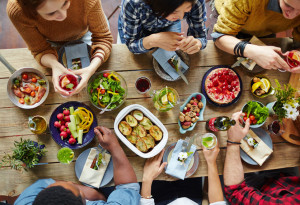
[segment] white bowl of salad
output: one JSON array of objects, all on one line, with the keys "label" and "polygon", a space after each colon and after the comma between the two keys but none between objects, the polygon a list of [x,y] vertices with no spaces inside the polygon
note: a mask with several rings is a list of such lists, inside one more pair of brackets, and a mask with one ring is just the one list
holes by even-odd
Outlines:
[{"label": "white bowl of salad", "polygon": [[101,110],[108,106],[109,107],[105,110],[107,111],[111,111],[120,107],[125,101],[127,94],[127,86],[126,82],[122,76],[118,73],[114,71],[110,70],[103,70],[103,71],[95,73],[90,79],[88,83],[87,90],[91,103],[97,108]]}]

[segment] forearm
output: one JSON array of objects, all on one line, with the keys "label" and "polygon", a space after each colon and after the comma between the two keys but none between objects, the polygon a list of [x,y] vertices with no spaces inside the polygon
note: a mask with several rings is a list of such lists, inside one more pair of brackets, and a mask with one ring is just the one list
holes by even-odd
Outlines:
[{"label": "forearm", "polygon": [[159,47],[157,45],[157,38],[158,34],[152,34],[148,36],[143,39],[143,42],[144,48],[148,50],[155,47]]},{"label": "forearm", "polygon": [[142,197],[146,197],[151,196],[151,188],[153,180],[143,180],[142,184],[141,195]]},{"label": "forearm", "polygon": [[61,63],[59,63],[55,55],[51,54],[46,54],[41,57],[41,62],[43,66],[48,67],[53,69],[54,68],[59,67],[63,67]]},{"label": "forearm", "polygon": [[235,144],[228,144],[227,149],[225,161],[224,172],[224,182],[226,186],[234,185],[239,184],[244,180],[244,172],[240,156],[240,146]]},{"label": "forearm", "polygon": [[134,171],[131,165],[122,148],[118,145],[120,147],[114,147],[114,149],[110,150],[112,156],[114,171],[114,181],[115,185],[132,183],[136,183],[137,181],[137,179]]},{"label": "forearm", "polygon": [[212,203],[224,200],[222,188],[221,183],[219,177],[217,166],[216,162],[212,163],[209,163],[208,166],[208,194],[209,202]]},{"label": "forearm", "polygon": [[220,37],[215,41],[215,45],[220,49],[226,52],[234,55],[234,49],[235,45],[241,41],[242,40],[240,40],[233,36],[228,35],[224,35]]}]

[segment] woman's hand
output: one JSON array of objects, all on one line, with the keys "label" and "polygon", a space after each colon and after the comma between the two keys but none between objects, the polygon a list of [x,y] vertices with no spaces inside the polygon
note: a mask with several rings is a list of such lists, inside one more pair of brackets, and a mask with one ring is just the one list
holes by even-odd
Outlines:
[{"label": "woman's hand", "polygon": [[283,55],[281,51],[281,48],[273,46],[260,46],[249,44],[245,46],[245,56],[253,60],[259,65],[265,69],[276,69],[274,70],[281,69],[289,71],[290,71],[290,68],[286,62],[282,59],[281,55]]},{"label": "woman's hand", "polygon": [[168,51],[174,51],[178,48],[180,40],[184,39],[183,34],[184,33],[170,32],[162,32],[158,33],[152,34],[151,35],[144,38],[143,43],[143,44],[146,49],[150,49],[154,47],[158,47]]},{"label": "woman's hand", "polygon": [[167,162],[161,163],[163,157],[164,151],[163,149],[161,152],[161,153],[152,158],[148,159],[147,160],[144,166],[143,179],[143,181],[151,181],[151,182],[157,177],[158,177],[163,170],[164,168],[167,164]]},{"label": "woman's hand", "polygon": [[67,69],[62,65],[58,62],[57,63],[54,68],[53,66],[52,69],[52,80],[55,92],[57,92],[65,96],[71,96],[72,93],[71,93],[67,91],[63,90],[59,84],[60,79],[59,81],[60,76],[62,76],[67,74],[71,74],[72,76],[72,72]]},{"label": "woman's hand", "polygon": [[192,36],[188,36],[188,37],[183,39],[179,42],[179,46],[178,48],[185,52],[189,54],[193,54],[197,52],[201,49],[202,45],[200,40],[195,38]]}]

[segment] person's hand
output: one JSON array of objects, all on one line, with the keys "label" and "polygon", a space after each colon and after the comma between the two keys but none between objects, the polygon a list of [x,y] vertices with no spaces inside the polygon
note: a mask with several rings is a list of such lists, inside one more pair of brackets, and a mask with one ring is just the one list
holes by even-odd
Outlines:
[{"label": "person's hand", "polygon": [[117,139],[117,138],[112,130],[108,128],[101,126],[97,126],[94,130],[95,134],[98,139],[100,144],[102,147],[110,152],[111,152],[111,150],[115,149],[119,147],[120,147],[120,145]]},{"label": "person's hand", "polygon": [[143,177],[143,181],[150,181],[152,182],[155,178],[159,176],[159,175],[167,164],[167,162],[161,163],[163,156],[165,150],[162,150],[159,154],[152,158],[148,159],[147,160],[144,166]]},{"label": "person's hand", "polygon": [[197,52],[201,49],[202,45],[200,40],[195,38],[192,36],[188,36],[188,37],[183,39],[179,42],[179,46],[178,48],[185,52],[189,54],[193,54]]},{"label": "person's hand", "polygon": [[183,38],[184,40],[183,33],[171,32],[161,32],[159,33],[153,34],[155,43],[154,47],[158,47],[168,51],[174,51],[178,48],[179,44],[179,43]]},{"label": "person's hand", "polygon": [[65,96],[70,96],[71,94],[70,92],[63,90],[59,84],[60,79],[59,81],[60,76],[66,75],[67,74],[71,74],[72,76],[72,72],[71,72],[63,66],[60,64],[55,64],[57,65],[56,67],[52,67],[52,80],[55,92],[57,92]]},{"label": "person's hand", "polygon": [[220,150],[219,148],[219,144],[218,142],[214,149],[208,150],[206,147],[202,146],[203,148],[203,153],[205,158],[208,165],[211,164],[217,163],[216,162],[216,160]]},{"label": "person's hand", "polygon": [[233,118],[236,122],[237,123],[233,126],[227,131],[228,135],[228,140],[235,142],[240,142],[241,139],[245,137],[249,130],[250,126],[250,119],[248,118],[247,120],[244,129],[239,123],[240,116],[241,117],[245,115],[245,114],[240,111],[241,112],[237,112],[232,115],[232,120]]},{"label": "person's hand", "polygon": [[245,49],[246,56],[253,60],[259,65],[265,69],[276,69],[274,70],[281,69],[289,71],[290,71],[290,68],[288,64],[282,59],[281,55],[283,55],[281,51],[281,48],[273,46],[260,46],[248,44]]},{"label": "person's hand", "polygon": [[296,67],[295,67],[289,70],[290,72],[295,73],[300,73],[300,66]]},{"label": "person's hand", "polygon": [[95,68],[94,70],[93,68],[88,66],[88,67],[83,68],[75,71],[71,71],[74,72],[72,73],[81,77],[81,79],[75,90],[71,93],[73,95],[78,93],[85,87],[86,87],[88,82],[90,78],[94,73]]}]

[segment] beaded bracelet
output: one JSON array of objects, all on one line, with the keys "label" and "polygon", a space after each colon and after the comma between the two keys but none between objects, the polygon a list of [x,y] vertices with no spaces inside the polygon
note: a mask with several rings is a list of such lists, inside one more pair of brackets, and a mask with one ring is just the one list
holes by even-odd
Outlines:
[{"label": "beaded bracelet", "polygon": [[239,142],[235,142],[227,140],[227,143],[236,144],[242,144]]}]

